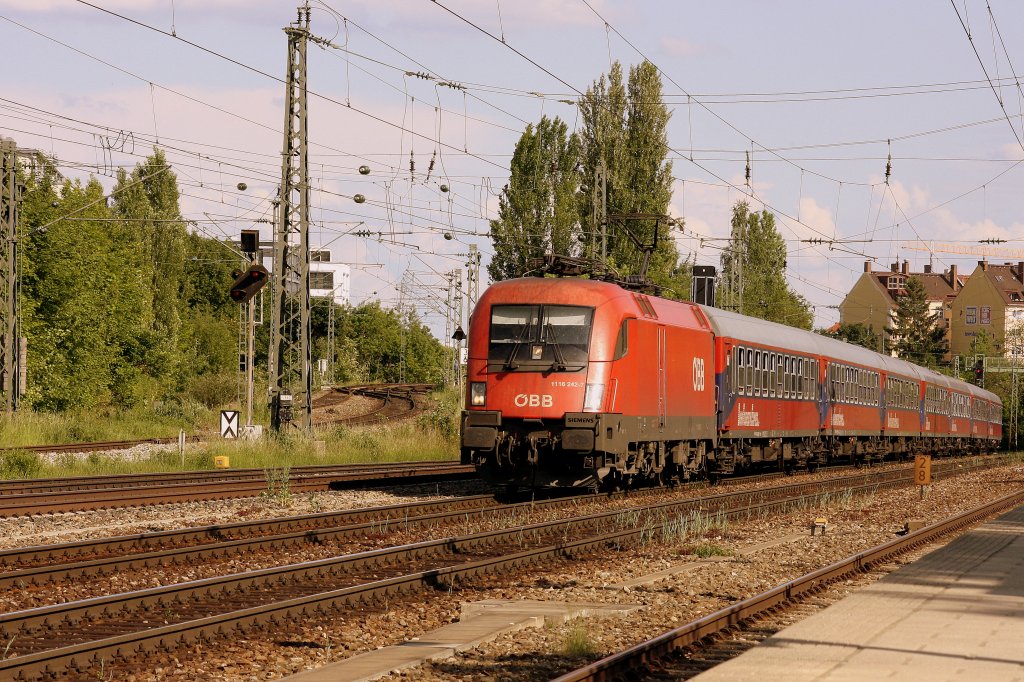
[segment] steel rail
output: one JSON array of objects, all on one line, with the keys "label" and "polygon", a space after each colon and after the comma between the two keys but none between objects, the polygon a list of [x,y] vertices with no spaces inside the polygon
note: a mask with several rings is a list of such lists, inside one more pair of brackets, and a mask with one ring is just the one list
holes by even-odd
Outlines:
[{"label": "steel rail", "polygon": [[[81,669],[103,657],[118,656],[212,637],[244,626],[321,613],[327,609],[424,587],[445,587],[474,576],[517,568],[560,556],[568,556],[636,543],[650,537],[652,532],[674,524],[674,514],[706,509],[705,500],[685,500],[646,508],[651,518],[658,512],[663,522],[643,525],[620,510],[576,518],[431,541],[212,578],[158,588],[0,614],[0,632],[14,655],[0,662],[0,676],[31,677],[73,667]],[[150,628],[148,619],[136,630],[118,633],[112,618],[126,618],[140,610],[192,608],[208,614],[211,607],[199,602],[227,598],[235,610],[172,623]],[[821,495],[820,490],[808,494],[762,502],[721,512],[735,518],[783,509]],[[66,642],[75,623],[94,629],[100,638],[90,639],[79,631],[73,644],[43,651],[34,649],[45,645],[45,633],[60,633],[61,642]],[[904,484],[906,477],[856,486],[863,493]],[[338,583],[351,582],[358,568],[366,572],[371,581],[338,587]],[[547,544],[508,553],[500,546],[521,547],[530,542]],[[459,563],[455,558],[475,553],[483,557]],[[273,602],[275,586],[287,594],[286,598]],[[296,582],[300,578],[306,581],[311,591],[304,594]],[[261,597],[269,602],[250,604]],[[607,532],[604,525],[621,528]]]},{"label": "steel rail", "polygon": [[[7,569],[0,574],[0,588],[21,587],[80,577],[93,577],[117,570],[129,570],[251,551],[327,541],[385,531],[397,526],[413,528],[465,519],[485,519],[502,515],[513,517],[522,514],[640,496],[635,493],[614,493],[495,505],[491,496],[483,495],[427,502],[420,502],[208,526],[0,550],[0,567]],[[737,500],[763,498],[767,494],[792,495],[793,491],[815,489],[823,493],[851,484],[851,476],[830,485],[826,482],[794,484],[757,491],[724,493],[696,498],[710,505],[735,505]],[[855,477],[866,483],[876,476],[869,473]],[[657,488],[643,494],[657,495]]]},{"label": "steel rail", "polygon": [[[81,511],[128,506],[139,506],[192,501],[228,499],[257,496],[266,491],[268,485],[265,480],[224,480],[126,488],[105,488],[77,491],[56,495],[51,492],[0,495],[0,517],[4,517],[70,511]],[[399,463],[371,470],[337,473],[328,476],[320,475],[293,476],[288,480],[289,490],[294,493],[320,492],[370,483],[411,483],[442,480],[463,480],[477,477],[473,466],[451,462],[424,466]]]},{"label": "steel rail", "polygon": [[864,572],[897,556],[927,544],[945,535],[975,524],[1001,511],[1012,508],[1024,501],[1024,489],[1005,496],[878,546],[851,556],[684,625],[651,639],[556,678],[553,682],[602,682],[607,680],[626,679],[639,667],[655,661],[677,649],[697,644],[703,639],[737,626],[768,611],[803,599],[825,589],[832,583],[858,573]]},{"label": "steel rail", "polygon": [[[37,478],[0,481],[0,497],[13,494],[37,492],[57,492],[100,488],[133,487],[191,482],[199,480],[266,480],[268,468],[234,468],[236,469],[157,472],[128,474],[81,476],[57,478]],[[294,466],[285,469],[290,476],[326,476],[364,471],[370,472],[398,467],[435,466],[449,466],[455,464],[455,460],[424,460],[417,461]]]}]

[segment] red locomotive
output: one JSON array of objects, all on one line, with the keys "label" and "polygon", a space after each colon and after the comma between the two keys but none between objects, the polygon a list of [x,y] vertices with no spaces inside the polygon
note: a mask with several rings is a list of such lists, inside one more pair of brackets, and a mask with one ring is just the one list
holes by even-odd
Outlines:
[{"label": "red locomotive", "polygon": [[836,458],[859,462],[924,452],[944,454],[995,451],[1001,439],[1001,401],[995,394],[916,365],[810,332],[722,310],[645,295],[608,282],[579,279],[525,278],[494,283],[481,297],[471,321],[468,345],[468,385],[461,437],[462,461],[474,463],[485,478],[508,487],[593,487],[727,474],[758,466],[813,468]]}]

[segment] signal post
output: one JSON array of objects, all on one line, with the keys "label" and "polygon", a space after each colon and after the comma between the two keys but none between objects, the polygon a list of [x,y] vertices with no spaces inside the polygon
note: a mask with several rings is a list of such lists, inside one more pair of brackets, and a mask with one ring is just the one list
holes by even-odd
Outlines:
[{"label": "signal post", "polygon": [[233,274],[235,279],[230,291],[231,298],[240,303],[246,304],[246,348],[244,362],[246,393],[245,405],[246,417],[244,433],[252,434],[255,429],[252,421],[254,394],[255,316],[256,302],[253,298],[269,280],[269,271],[262,265],[257,262],[259,250],[258,246],[259,234],[257,230],[243,230],[241,242],[243,251],[250,261],[246,271],[236,270]]}]

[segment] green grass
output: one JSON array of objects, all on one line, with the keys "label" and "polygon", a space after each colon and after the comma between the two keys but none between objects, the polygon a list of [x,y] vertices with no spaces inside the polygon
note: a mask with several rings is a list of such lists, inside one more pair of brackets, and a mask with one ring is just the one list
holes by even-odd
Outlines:
[{"label": "green grass", "polygon": [[180,410],[176,407],[171,409],[121,411],[117,410],[96,410],[71,413],[39,413],[28,411],[21,411],[11,414],[0,414],[0,441],[6,449],[24,446],[103,441],[128,440],[176,436],[181,428],[192,434],[204,424],[215,424],[215,419],[219,418],[219,413],[196,406],[188,410]]},{"label": "green grass", "polygon": [[[434,396],[428,409],[417,419],[390,425],[318,428],[311,438],[292,430],[277,435],[265,430],[265,435],[260,441],[224,440],[213,434],[218,424],[219,412],[210,410],[189,414],[158,414],[151,411],[105,412],[71,415],[39,414],[24,411],[0,420],[0,443],[10,450],[0,453],[0,478],[53,477],[212,469],[215,456],[227,456],[232,468],[256,468],[278,470],[304,465],[391,462],[457,459],[459,400],[452,390]],[[129,460],[117,455],[91,454],[87,456],[66,454],[45,458],[17,448],[21,446],[78,442],[126,440],[176,436],[180,428],[193,435],[202,427],[208,442],[187,446],[183,459],[174,448],[154,454],[147,459]]]},{"label": "green grass", "polygon": [[438,432],[411,424],[405,425],[331,429],[317,432],[313,439],[297,435],[267,436],[258,441],[228,441],[214,437],[207,443],[187,446],[183,462],[176,449],[157,453],[146,459],[130,461],[116,455],[91,454],[85,457],[66,454],[56,456],[52,462],[28,452],[17,450],[4,453],[0,458],[0,478],[53,477],[213,469],[216,456],[228,456],[232,468],[260,468],[268,470],[280,470],[297,466],[354,463],[379,463],[430,460],[453,460],[457,458],[457,448],[449,438]]},{"label": "green grass", "polygon": [[692,548],[691,553],[702,558],[708,558],[714,556],[729,556],[733,555],[733,551],[715,544],[707,543],[703,543]]},{"label": "green grass", "polygon": [[586,622],[582,619],[575,619],[569,626],[559,648],[562,655],[571,658],[592,657],[596,652],[596,646],[591,638]]}]

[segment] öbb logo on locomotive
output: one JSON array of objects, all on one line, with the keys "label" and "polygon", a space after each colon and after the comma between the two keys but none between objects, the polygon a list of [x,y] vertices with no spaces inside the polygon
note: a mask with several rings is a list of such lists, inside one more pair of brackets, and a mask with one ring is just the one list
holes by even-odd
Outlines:
[{"label": "\u00f6bb logo on locomotive", "polygon": [[693,362],[693,387],[694,391],[703,391],[705,387],[705,375],[704,362],[703,358],[698,357],[694,357]]},{"label": "\u00f6bb logo on locomotive", "polygon": [[500,281],[490,286],[479,299],[469,329],[466,400],[462,423],[461,456],[491,482],[507,488],[560,487],[617,487],[726,475],[753,469],[812,469],[831,462],[864,463],[925,453],[936,455],[985,453],[997,450],[1002,437],[1002,402],[994,393],[923,367],[825,336],[720,309],[664,299],[606,281],[535,277]]},{"label": "\u00f6bb logo on locomotive", "polygon": [[553,396],[546,394],[517,394],[513,400],[516,407],[541,407],[548,408],[553,406]]}]

